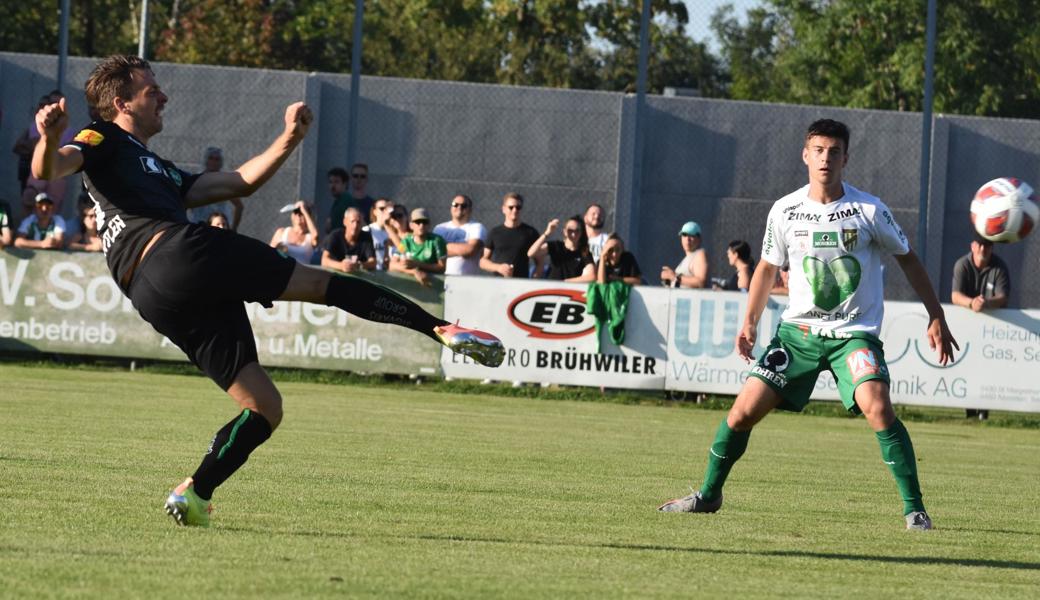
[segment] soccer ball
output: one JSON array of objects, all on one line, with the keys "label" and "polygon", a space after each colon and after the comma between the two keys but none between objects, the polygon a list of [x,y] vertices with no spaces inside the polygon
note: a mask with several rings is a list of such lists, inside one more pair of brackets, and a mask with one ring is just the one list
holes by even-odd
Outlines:
[{"label": "soccer ball", "polygon": [[1037,204],[1038,199],[1029,184],[1017,178],[1003,177],[988,182],[979,189],[971,202],[970,213],[972,223],[979,235],[988,240],[999,243],[1009,243],[1016,242],[1026,237],[1032,230],[1040,217],[1040,208]]}]

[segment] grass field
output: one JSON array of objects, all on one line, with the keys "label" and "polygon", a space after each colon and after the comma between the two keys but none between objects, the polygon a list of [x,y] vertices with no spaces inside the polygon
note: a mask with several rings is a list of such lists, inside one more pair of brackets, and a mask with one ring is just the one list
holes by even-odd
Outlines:
[{"label": "grass field", "polygon": [[214,431],[235,414],[229,399],[202,377],[0,366],[0,597],[207,598],[357,596],[454,597],[616,597],[1037,598],[1040,594],[1040,431],[939,423],[909,423],[920,462],[925,499],[938,530],[906,532],[894,483],[881,461],[876,441],[863,420],[778,414],[762,423],[729,481],[724,509],[716,515],[659,514],[654,507],[699,481],[707,448],[723,412],[661,407],[463,395],[371,387],[283,383],[287,418],[277,433],[215,497],[214,526],[208,530],[178,528],[160,509],[168,489],[193,470]]}]

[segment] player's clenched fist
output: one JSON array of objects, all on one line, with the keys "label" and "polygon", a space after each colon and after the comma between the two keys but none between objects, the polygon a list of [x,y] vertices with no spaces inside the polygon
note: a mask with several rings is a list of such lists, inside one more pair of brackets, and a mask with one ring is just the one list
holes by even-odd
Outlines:
[{"label": "player's clenched fist", "polygon": [[38,128],[42,135],[51,138],[58,138],[67,127],[69,122],[68,116],[65,110],[65,99],[63,98],[56,103],[46,105],[37,112],[35,120]]},{"label": "player's clenched fist", "polygon": [[288,106],[285,113],[286,131],[290,133],[293,137],[301,138],[305,136],[314,117],[313,113],[309,107],[303,102],[297,102]]}]

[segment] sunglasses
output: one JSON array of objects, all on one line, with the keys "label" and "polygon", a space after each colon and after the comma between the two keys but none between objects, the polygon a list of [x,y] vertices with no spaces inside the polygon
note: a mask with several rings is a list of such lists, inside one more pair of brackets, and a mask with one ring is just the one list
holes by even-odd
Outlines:
[{"label": "sunglasses", "polygon": [[364,174],[356,173],[351,175],[353,178],[358,179],[367,179],[367,174]]},{"label": "sunglasses", "polygon": [[469,205],[462,203],[452,203],[451,206],[453,208],[457,208],[466,209],[470,208]]},{"label": "sunglasses", "polygon": [[572,228],[567,228],[563,231],[568,234],[578,234],[580,233],[580,229]]},{"label": "sunglasses", "polygon": [[693,238],[694,237],[699,237],[698,235],[682,233],[681,232],[680,236],[683,237]]},{"label": "sunglasses", "polygon": [[516,211],[522,210],[522,206],[518,205],[506,205],[504,208],[507,210],[518,210]]},{"label": "sunglasses", "polygon": [[416,220],[412,220],[412,224],[413,223],[421,225],[424,225],[429,223],[429,221],[425,219],[414,219]]}]

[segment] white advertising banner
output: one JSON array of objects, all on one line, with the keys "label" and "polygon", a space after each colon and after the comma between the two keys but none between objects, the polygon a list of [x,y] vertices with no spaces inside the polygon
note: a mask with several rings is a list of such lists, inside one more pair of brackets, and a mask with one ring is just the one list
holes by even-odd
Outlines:
[{"label": "white advertising banner", "polygon": [[[891,396],[895,403],[938,406],[1040,412],[1040,380],[1028,378],[1029,369],[1040,367],[1040,310],[1000,310],[976,313],[951,305],[944,305],[947,320],[961,350],[955,352],[955,361],[944,367],[938,364],[936,352],[929,347],[926,335],[927,315],[922,304],[913,302],[886,302],[881,336],[891,377]],[[676,291],[671,302],[668,336],[668,367],[665,384],[667,389],[736,395],[748,373],[749,366],[736,355],[734,342],[746,310],[746,295],[734,292]],[[756,356],[764,350],[777,326],[784,307],[784,297],[772,297],[764,312],[759,329]],[[838,393],[832,376],[825,371],[817,383],[813,399],[838,400]]]},{"label": "white advertising banner", "polygon": [[447,350],[442,353],[442,370],[450,377],[644,389],[663,389],[667,362],[665,333],[668,323],[668,289],[635,286],[632,290],[625,321],[625,339],[620,347],[612,344],[604,325],[598,352],[594,318],[585,311],[587,285],[540,280],[494,279],[483,277],[447,277],[445,284],[445,319],[489,331],[501,338],[506,350],[505,362],[498,368],[485,368]]}]

